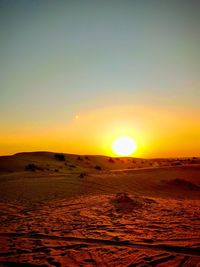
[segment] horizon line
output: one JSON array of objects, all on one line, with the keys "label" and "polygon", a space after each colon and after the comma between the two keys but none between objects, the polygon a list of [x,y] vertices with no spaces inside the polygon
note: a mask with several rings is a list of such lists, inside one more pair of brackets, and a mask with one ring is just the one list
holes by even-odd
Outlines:
[{"label": "horizon line", "polygon": [[15,153],[3,155],[0,155],[0,157],[14,156],[18,154],[22,154],[41,153],[64,154],[75,156],[89,156],[96,157],[94,156],[113,158],[127,158],[144,159],[152,160],[159,159],[181,159],[196,158],[200,158],[200,156],[195,155],[191,156],[181,156],[173,157],[175,156],[169,157],[149,157],[143,157],[125,156],[113,156],[98,154],[85,154],[61,152],[55,151],[38,150],[36,151],[20,151]]}]

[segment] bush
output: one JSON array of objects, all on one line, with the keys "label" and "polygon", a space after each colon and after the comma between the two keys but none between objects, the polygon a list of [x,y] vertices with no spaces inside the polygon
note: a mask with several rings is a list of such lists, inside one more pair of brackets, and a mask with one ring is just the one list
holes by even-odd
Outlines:
[{"label": "bush", "polygon": [[175,161],[174,163],[173,161],[171,165],[174,166],[180,166],[181,164],[181,162],[179,161]]},{"label": "bush", "polygon": [[74,165],[69,165],[70,168],[76,168],[76,166]]},{"label": "bush", "polygon": [[80,173],[79,177],[82,178],[84,178],[86,175],[86,173]]},{"label": "bush", "polygon": [[102,170],[102,167],[100,166],[95,166],[95,169],[98,170]]},{"label": "bush", "polygon": [[65,161],[65,157],[64,154],[55,154],[54,156],[56,160],[63,161]]},{"label": "bush", "polygon": [[110,158],[107,160],[111,163],[114,163],[115,162],[114,159]]},{"label": "bush", "polygon": [[44,170],[42,168],[33,163],[31,163],[25,166],[25,171],[32,171],[33,172],[37,170]]},{"label": "bush", "polygon": [[79,155],[77,159],[81,161],[83,160],[83,157],[82,159]]}]

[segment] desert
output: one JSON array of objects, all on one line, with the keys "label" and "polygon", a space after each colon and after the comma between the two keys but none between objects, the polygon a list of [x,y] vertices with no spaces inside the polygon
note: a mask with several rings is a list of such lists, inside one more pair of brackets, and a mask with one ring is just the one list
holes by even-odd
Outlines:
[{"label": "desert", "polygon": [[1,266],[127,266],[199,266],[200,219],[200,159],[152,159],[117,158],[49,153],[51,152],[36,152],[34,153],[19,153],[12,156],[0,157],[1,221],[0,231],[1,247],[0,262]]},{"label": "desert", "polygon": [[200,48],[200,1],[195,0],[42,0],[0,0],[0,267],[200,267]]}]

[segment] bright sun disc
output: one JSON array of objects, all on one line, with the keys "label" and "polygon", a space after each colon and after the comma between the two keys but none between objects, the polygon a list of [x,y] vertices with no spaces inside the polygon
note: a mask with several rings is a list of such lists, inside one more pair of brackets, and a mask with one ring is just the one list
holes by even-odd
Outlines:
[{"label": "bright sun disc", "polygon": [[137,148],[137,145],[135,141],[129,137],[119,137],[113,142],[112,147],[113,152],[120,156],[128,156],[135,152]]}]

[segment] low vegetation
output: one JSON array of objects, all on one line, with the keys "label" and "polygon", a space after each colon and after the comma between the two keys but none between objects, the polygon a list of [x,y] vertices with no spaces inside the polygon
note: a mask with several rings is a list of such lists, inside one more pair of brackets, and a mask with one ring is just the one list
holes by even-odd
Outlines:
[{"label": "low vegetation", "polygon": [[24,171],[32,171],[33,172],[38,170],[42,171],[44,169],[40,167],[33,163],[30,163],[26,165],[24,169],[26,170]]},{"label": "low vegetation", "polygon": [[84,173],[80,173],[79,177],[82,178],[84,178],[87,174],[83,172]]},{"label": "low vegetation", "polygon": [[58,153],[54,155],[55,159],[59,161],[65,161],[65,155],[61,153]]},{"label": "low vegetation", "polygon": [[110,158],[107,160],[111,163],[115,163],[114,159]]},{"label": "low vegetation", "polygon": [[72,164],[68,166],[71,168],[76,168],[76,166]]},{"label": "low vegetation", "polygon": [[102,171],[102,167],[97,165],[96,167],[95,165],[95,169],[100,171],[101,169]]}]

